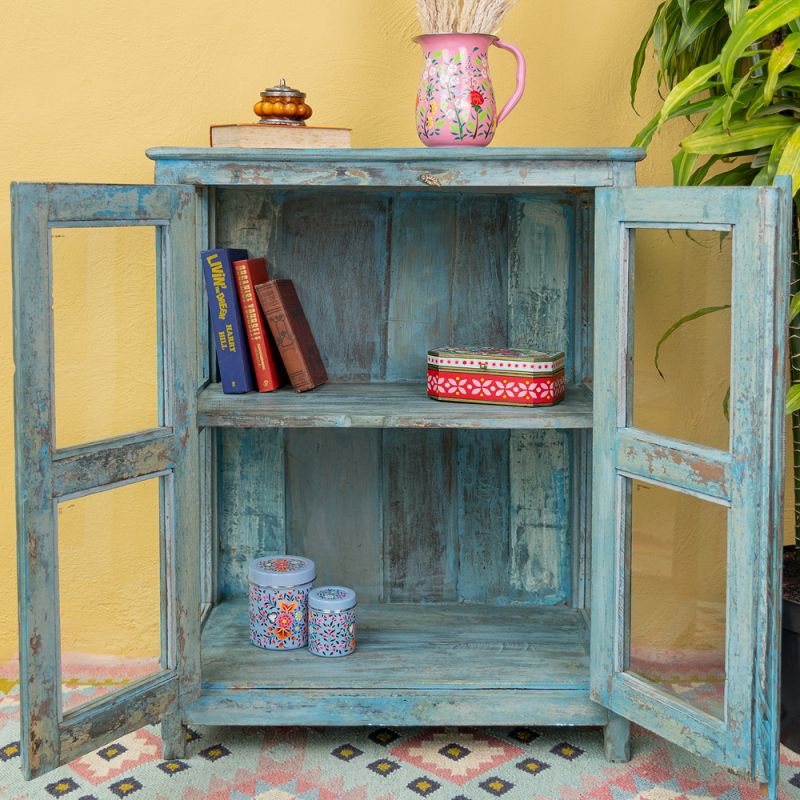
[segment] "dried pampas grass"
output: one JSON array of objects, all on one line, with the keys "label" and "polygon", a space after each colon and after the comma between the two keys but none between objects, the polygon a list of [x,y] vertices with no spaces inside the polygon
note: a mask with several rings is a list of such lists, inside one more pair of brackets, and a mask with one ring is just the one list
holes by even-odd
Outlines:
[{"label": "dried pampas grass", "polygon": [[453,32],[494,34],[500,26],[505,16],[519,0],[417,0],[417,12],[423,33],[446,33]]}]

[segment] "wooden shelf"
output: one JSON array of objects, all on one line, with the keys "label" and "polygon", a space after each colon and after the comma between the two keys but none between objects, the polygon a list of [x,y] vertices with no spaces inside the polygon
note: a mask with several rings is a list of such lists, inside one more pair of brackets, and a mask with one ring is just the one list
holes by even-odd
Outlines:
[{"label": "wooden shelf", "polygon": [[304,648],[292,651],[267,651],[248,643],[248,607],[245,598],[220,603],[209,615],[202,637],[202,678],[204,688],[297,689],[426,689],[461,688],[581,689],[589,687],[588,632],[583,612],[565,607],[503,607],[455,604],[360,604],[357,608],[357,651],[344,658],[318,658]]},{"label": "wooden shelf", "polygon": [[297,393],[287,387],[271,393],[224,394],[219,384],[210,385],[201,392],[198,402],[198,424],[202,426],[255,428],[343,427],[370,428],[456,428],[501,429],[592,428],[592,391],[584,385],[569,386],[564,400],[559,404],[534,408],[517,408],[508,406],[437,401],[427,397],[423,383],[399,383],[341,384],[329,383],[309,392]]},{"label": "wooden shelf", "polygon": [[202,696],[189,708],[189,721],[222,724],[235,719],[241,724],[410,724],[422,722],[460,724],[494,724],[511,719],[526,724],[602,724],[607,713],[589,700],[589,636],[585,612],[563,607],[504,607],[445,604],[360,604],[357,609],[357,651],[345,658],[320,658],[303,649],[282,652],[262,650],[248,643],[248,602],[243,598],[224,602],[211,611],[202,634]]}]

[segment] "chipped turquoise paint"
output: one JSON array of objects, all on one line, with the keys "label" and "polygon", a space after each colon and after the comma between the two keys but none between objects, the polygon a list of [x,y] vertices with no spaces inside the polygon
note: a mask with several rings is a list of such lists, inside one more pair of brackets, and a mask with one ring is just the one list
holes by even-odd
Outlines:
[{"label": "chipped turquoise paint", "polygon": [[[611,710],[711,760],[748,773],[770,785],[770,797],[776,797],[778,709],[775,653],[779,647],[776,622],[780,604],[779,560],[782,543],[779,507],[783,484],[786,311],[788,303],[788,245],[790,193],[782,183],[775,188],[598,190],[596,211],[595,388],[592,582],[592,696]],[[733,231],[733,255],[730,453],[702,447],[629,427],[631,342],[629,286],[634,286],[630,231],[640,227],[728,229]],[[629,565],[628,502],[622,479],[629,475],[728,504],[726,679],[724,720],[713,718],[691,705],[671,697],[626,670]]]},{"label": "chipped turquoise paint", "polygon": [[[777,753],[777,655],[780,573],[778,524],[783,452],[783,344],[786,319],[789,189],[631,189],[643,152],[635,149],[563,149],[264,151],[159,148],[151,151],[159,187],[16,186],[13,191],[18,510],[24,768],[38,775],[136,726],[162,718],[166,758],[182,752],[180,720],[224,724],[597,724],[606,726],[606,753],[611,760],[627,759],[631,718],[688,748],[774,784]],[[134,220],[162,226],[164,361],[171,371],[162,411],[171,425],[155,434],[52,458],[48,224],[130,224]],[[174,582],[164,573],[169,630],[163,676],[127,694],[58,720],[53,498],[150,473],[171,470]],[[734,225],[736,371],[732,400],[733,447],[728,457],[621,426],[627,389],[618,353],[625,345],[624,225]],[[617,663],[624,648],[625,541],[619,526],[618,472],[625,471],[731,504],[731,620],[738,621],[725,722],[713,720],[638,683]],[[214,364],[205,342],[195,252],[198,245],[242,245],[270,258],[276,277],[295,277],[330,358],[334,393],[309,397],[307,407],[247,397],[241,409],[220,405],[213,390]],[[359,609],[359,649],[346,661],[348,674],[368,676],[350,684],[324,660],[295,651],[297,682],[268,673],[253,658],[267,655],[247,642],[246,563],[260,553],[299,552],[317,560],[324,580],[354,586],[366,603]],[[569,381],[594,383],[594,392],[573,386],[560,414],[550,410],[532,427],[480,408],[448,419],[418,412],[410,395],[428,347],[457,341],[565,350]],[[207,600],[218,602],[206,620],[200,663],[200,563]],[[407,602],[423,599],[413,614],[425,616],[432,633],[410,623]],[[204,430],[201,463],[197,423],[226,426]],[[470,658],[481,670],[457,671],[452,666]],[[197,388],[204,390],[203,418],[197,417]],[[462,648],[490,636],[492,647]],[[369,384],[364,397],[348,387]],[[592,591],[591,615],[581,607]],[[345,268],[349,281],[333,280]]]}]

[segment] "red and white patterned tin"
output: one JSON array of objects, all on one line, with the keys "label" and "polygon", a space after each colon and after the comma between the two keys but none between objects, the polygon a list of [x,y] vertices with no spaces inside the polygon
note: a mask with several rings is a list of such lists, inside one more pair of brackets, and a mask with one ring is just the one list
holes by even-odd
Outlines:
[{"label": "red and white patterned tin", "polygon": [[563,399],[565,391],[564,352],[550,353],[527,349],[464,346],[466,347],[443,347],[429,350],[427,360],[427,394],[435,399],[459,402],[485,403],[521,406],[552,405]]}]

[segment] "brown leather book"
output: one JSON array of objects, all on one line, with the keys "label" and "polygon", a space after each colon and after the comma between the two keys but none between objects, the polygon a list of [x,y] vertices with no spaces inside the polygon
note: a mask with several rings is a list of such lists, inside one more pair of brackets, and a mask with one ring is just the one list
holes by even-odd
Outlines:
[{"label": "brown leather book", "polygon": [[287,279],[275,279],[256,285],[255,290],[293,388],[299,392],[306,391],[326,382],[328,377],[318,349],[292,281]]}]

